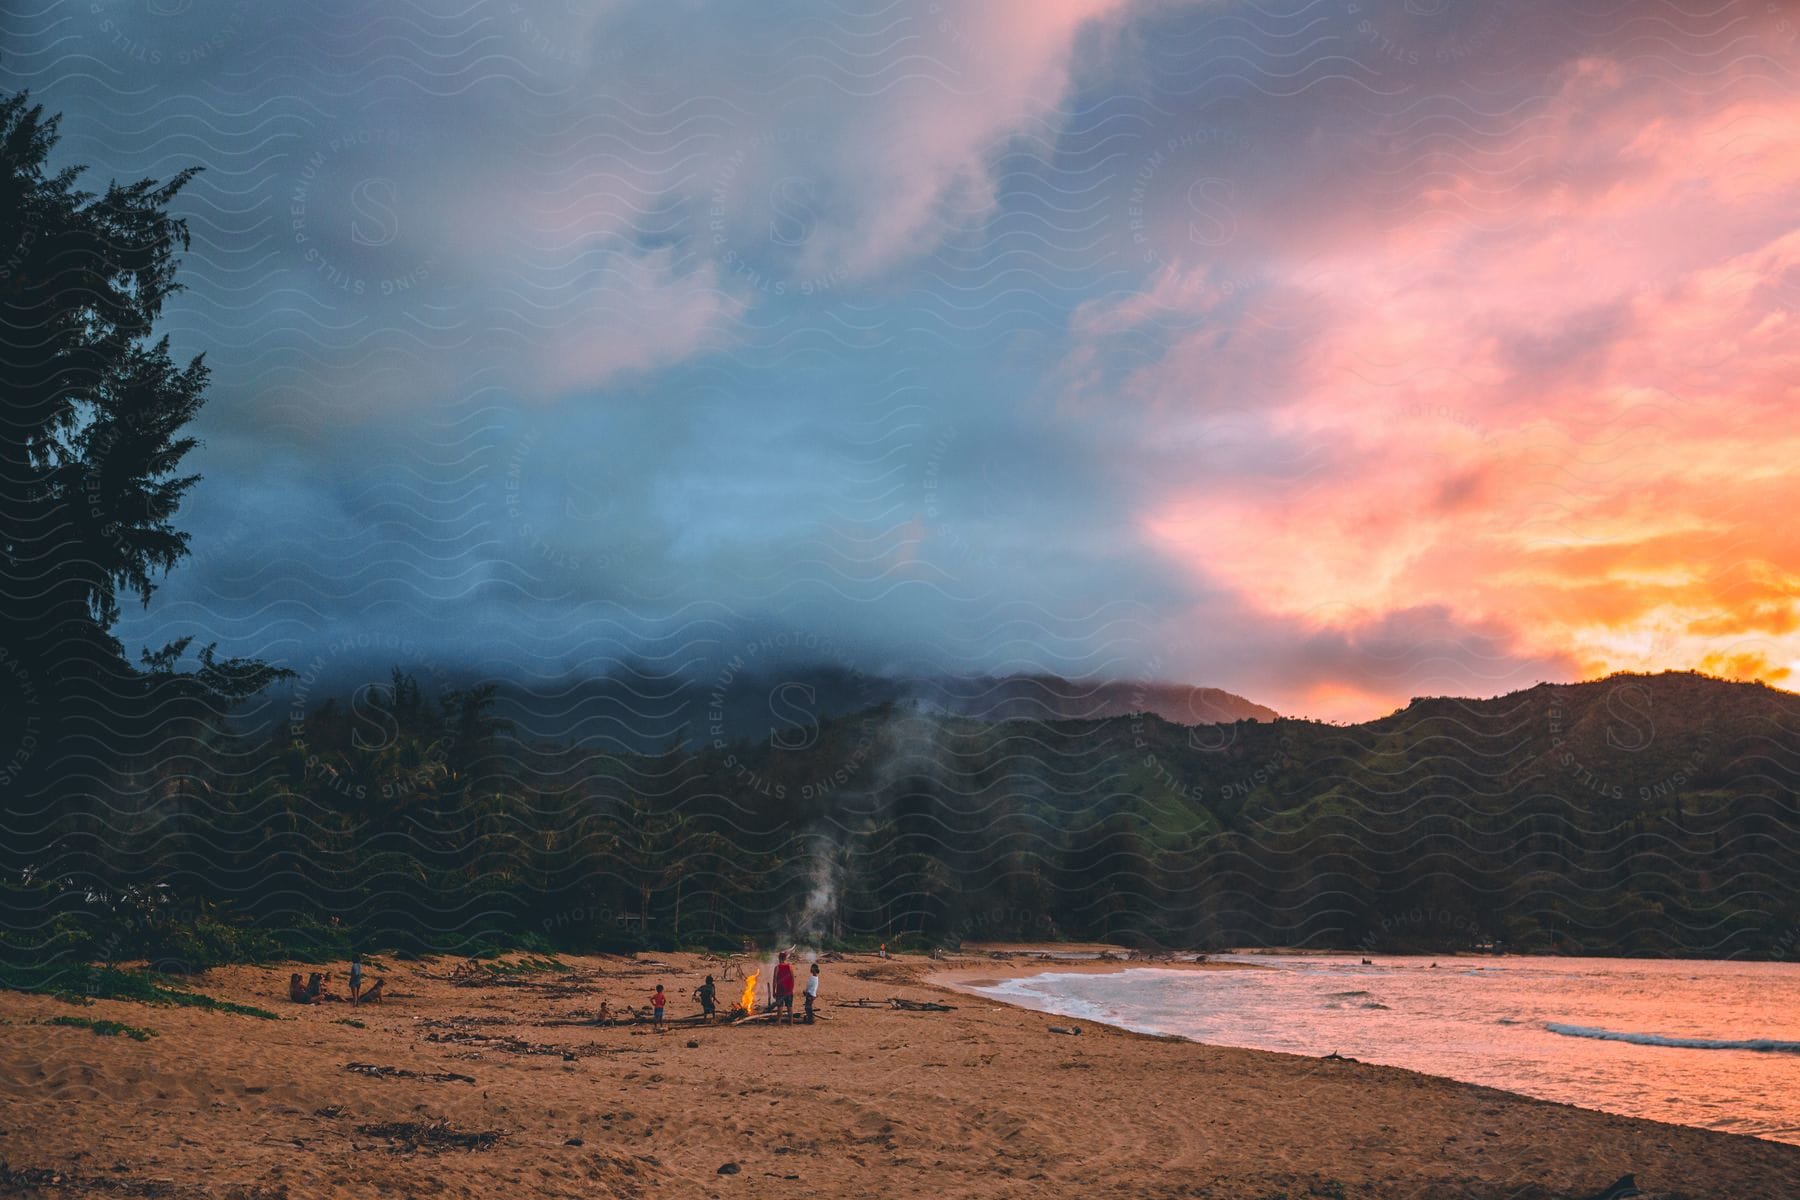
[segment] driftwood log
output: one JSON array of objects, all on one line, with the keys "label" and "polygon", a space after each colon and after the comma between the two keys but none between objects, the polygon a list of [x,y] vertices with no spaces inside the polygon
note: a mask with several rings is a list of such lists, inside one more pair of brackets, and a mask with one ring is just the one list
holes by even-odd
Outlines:
[{"label": "driftwood log", "polygon": [[730,1022],[733,1027],[756,1021],[774,1018],[781,1014],[773,1011],[765,1011],[747,1015]]},{"label": "driftwood log", "polygon": [[344,1064],[344,1070],[373,1077],[410,1078],[441,1082],[464,1082],[473,1084],[477,1081],[471,1076],[450,1072],[420,1072],[397,1067],[356,1062]]}]

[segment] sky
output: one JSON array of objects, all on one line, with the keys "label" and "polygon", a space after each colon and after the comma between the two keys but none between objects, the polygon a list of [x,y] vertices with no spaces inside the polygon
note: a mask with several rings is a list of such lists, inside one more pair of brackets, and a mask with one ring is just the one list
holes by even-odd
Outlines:
[{"label": "sky", "polygon": [[427,678],[491,675],[550,689],[607,676],[706,683],[743,661],[871,675],[1055,673],[1079,679],[1161,679],[1224,687],[1291,714],[1360,721],[1430,694],[1486,695],[1621,670],[1688,668],[1791,686],[1800,663],[1800,377],[1794,359],[1800,291],[1800,10],[1766,0],[1204,0],[872,0],[868,4],[484,0],[279,5],[258,0],[23,0],[0,24],[0,81],[64,113],[61,161],[89,163],[93,182],[205,168],[177,201],[193,241],[164,323],[177,354],[205,353],[213,379],[185,522],[195,553],[119,631],[131,648],[184,636],[293,667],[314,700],[339,676],[393,663]]}]

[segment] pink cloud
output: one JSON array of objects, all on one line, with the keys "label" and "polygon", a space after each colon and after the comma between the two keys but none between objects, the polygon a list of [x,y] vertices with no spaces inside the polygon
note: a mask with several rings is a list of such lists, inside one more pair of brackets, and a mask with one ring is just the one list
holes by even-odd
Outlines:
[{"label": "pink cloud", "polygon": [[[1800,293],[1800,97],[1765,87],[1648,87],[1632,66],[1590,56],[1561,71],[1552,94],[1513,120],[1508,135],[1473,146],[1428,138],[1408,149],[1419,183],[1405,205],[1335,214],[1329,240],[1309,229],[1305,260],[1286,259],[1287,313],[1306,313],[1304,340],[1285,361],[1268,355],[1276,324],[1217,324],[1217,304],[1195,300],[1185,310],[1204,323],[1122,384],[1119,393],[1156,414],[1153,431],[1234,402],[1243,444],[1287,447],[1262,471],[1196,472],[1149,497],[1140,518],[1144,538],[1209,585],[1226,587],[1253,610],[1323,629],[1352,629],[1425,604],[1513,639],[1521,652],[1580,664],[1581,670],[1755,663],[1768,679],[1800,666],[1800,543],[1782,514],[1800,511],[1800,375],[1795,369]],[[1084,372],[1109,337],[1183,305],[1182,291],[1163,278],[1145,295],[1080,313],[1069,361],[1073,390],[1093,383]],[[1368,680],[1325,679],[1309,686],[1365,695]],[[1732,621],[1752,575],[1758,619]]]},{"label": "pink cloud", "polygon": [[539,335],[542,361],[533,373],[551,394],[602,385],[621,375],[670,365],[697,353],[729,345],[745,304],[727,290],[710,264],[682,271],[671,248],[599,255],[571,302],[543,315]]}]

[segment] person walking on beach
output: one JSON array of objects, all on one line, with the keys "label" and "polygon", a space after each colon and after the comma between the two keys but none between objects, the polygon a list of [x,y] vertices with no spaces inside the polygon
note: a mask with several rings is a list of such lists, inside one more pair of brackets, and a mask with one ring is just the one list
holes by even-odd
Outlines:
[{"label": "person walking on beach", "polygon": [[788,953],[784,950],[778,954],[778,964],[775,972],[774,991],[776,1022],[781,1023],[785,1012],[785,1024],[792,1025],[794,1016],[793,1009],[795,978],[793,969],[788,960]]},{"label": "person walking on beach", "polygon": [[716,1000],[716,987],[713,976],[709,974],[705,978],[705,982],[693,992],[702,1007],[703,1018],[709,1023],[714,1019]]},{"label": "person walking on beach", "polygon": [[363,964],[359,953],[353,955],[349,970],[349,988],[351,1001],[354,1007],[360,1004],[363,972]]},{"label": "person walking on beach", "polygon": [[811,965],[809,976],[805,985],[804,994],[804,1024],[814,1024],[814,1011],[820,983],[820,968],[818,962],[814,961]]},{"label": "person walking on beach", "polygon": [[654,1028],[659,1033],[665,1033],[664,1014],[666,999],[663,985],[659,983],[656,988],[652,998]]}]

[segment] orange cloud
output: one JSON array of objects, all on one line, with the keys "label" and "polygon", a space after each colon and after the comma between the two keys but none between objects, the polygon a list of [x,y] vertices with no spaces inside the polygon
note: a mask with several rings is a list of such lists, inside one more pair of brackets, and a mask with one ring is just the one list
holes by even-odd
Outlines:
[{"label": "orange cloud", "polygon": [[[1274,393],[1252,403],[1259,431],[1294,450],[1307,469],[1198,479],[1152,496],[1140,520],[1148,541],[1211,585],[1227,587],[1263,612],[1324,626],[1421,605],[1441,605],[1462,621],[1503,623],[1531,653],[1568,656],[1593,671],[1689,667],[1777,682],[1800,666],[1800,542],[1789,517],[1800,510],[1800,316],[1800,97],[1763,88],[1647,89],[1626,65],[1588,58],[1563,72],[1560,90],[1498,141],[1426,157],[1432,179],[1395,224],[1316,255],[1286,281],[1329,313]],[[1236,371],[1228,335],[1212,327],[1137,374],[1129,389],[1176,409]],[[1084,314],[1088,328],[1105,330],[1123,311]]]},{"label": "orange cloud", "polygon": [[1788,667],[1771,663],[1759,653],[1737,654],[1716,653],[1707,655],[1700,663],[1700,669],[1708,673],[1736,680],[1780,683],[1792,677],[1793,671]]}]

